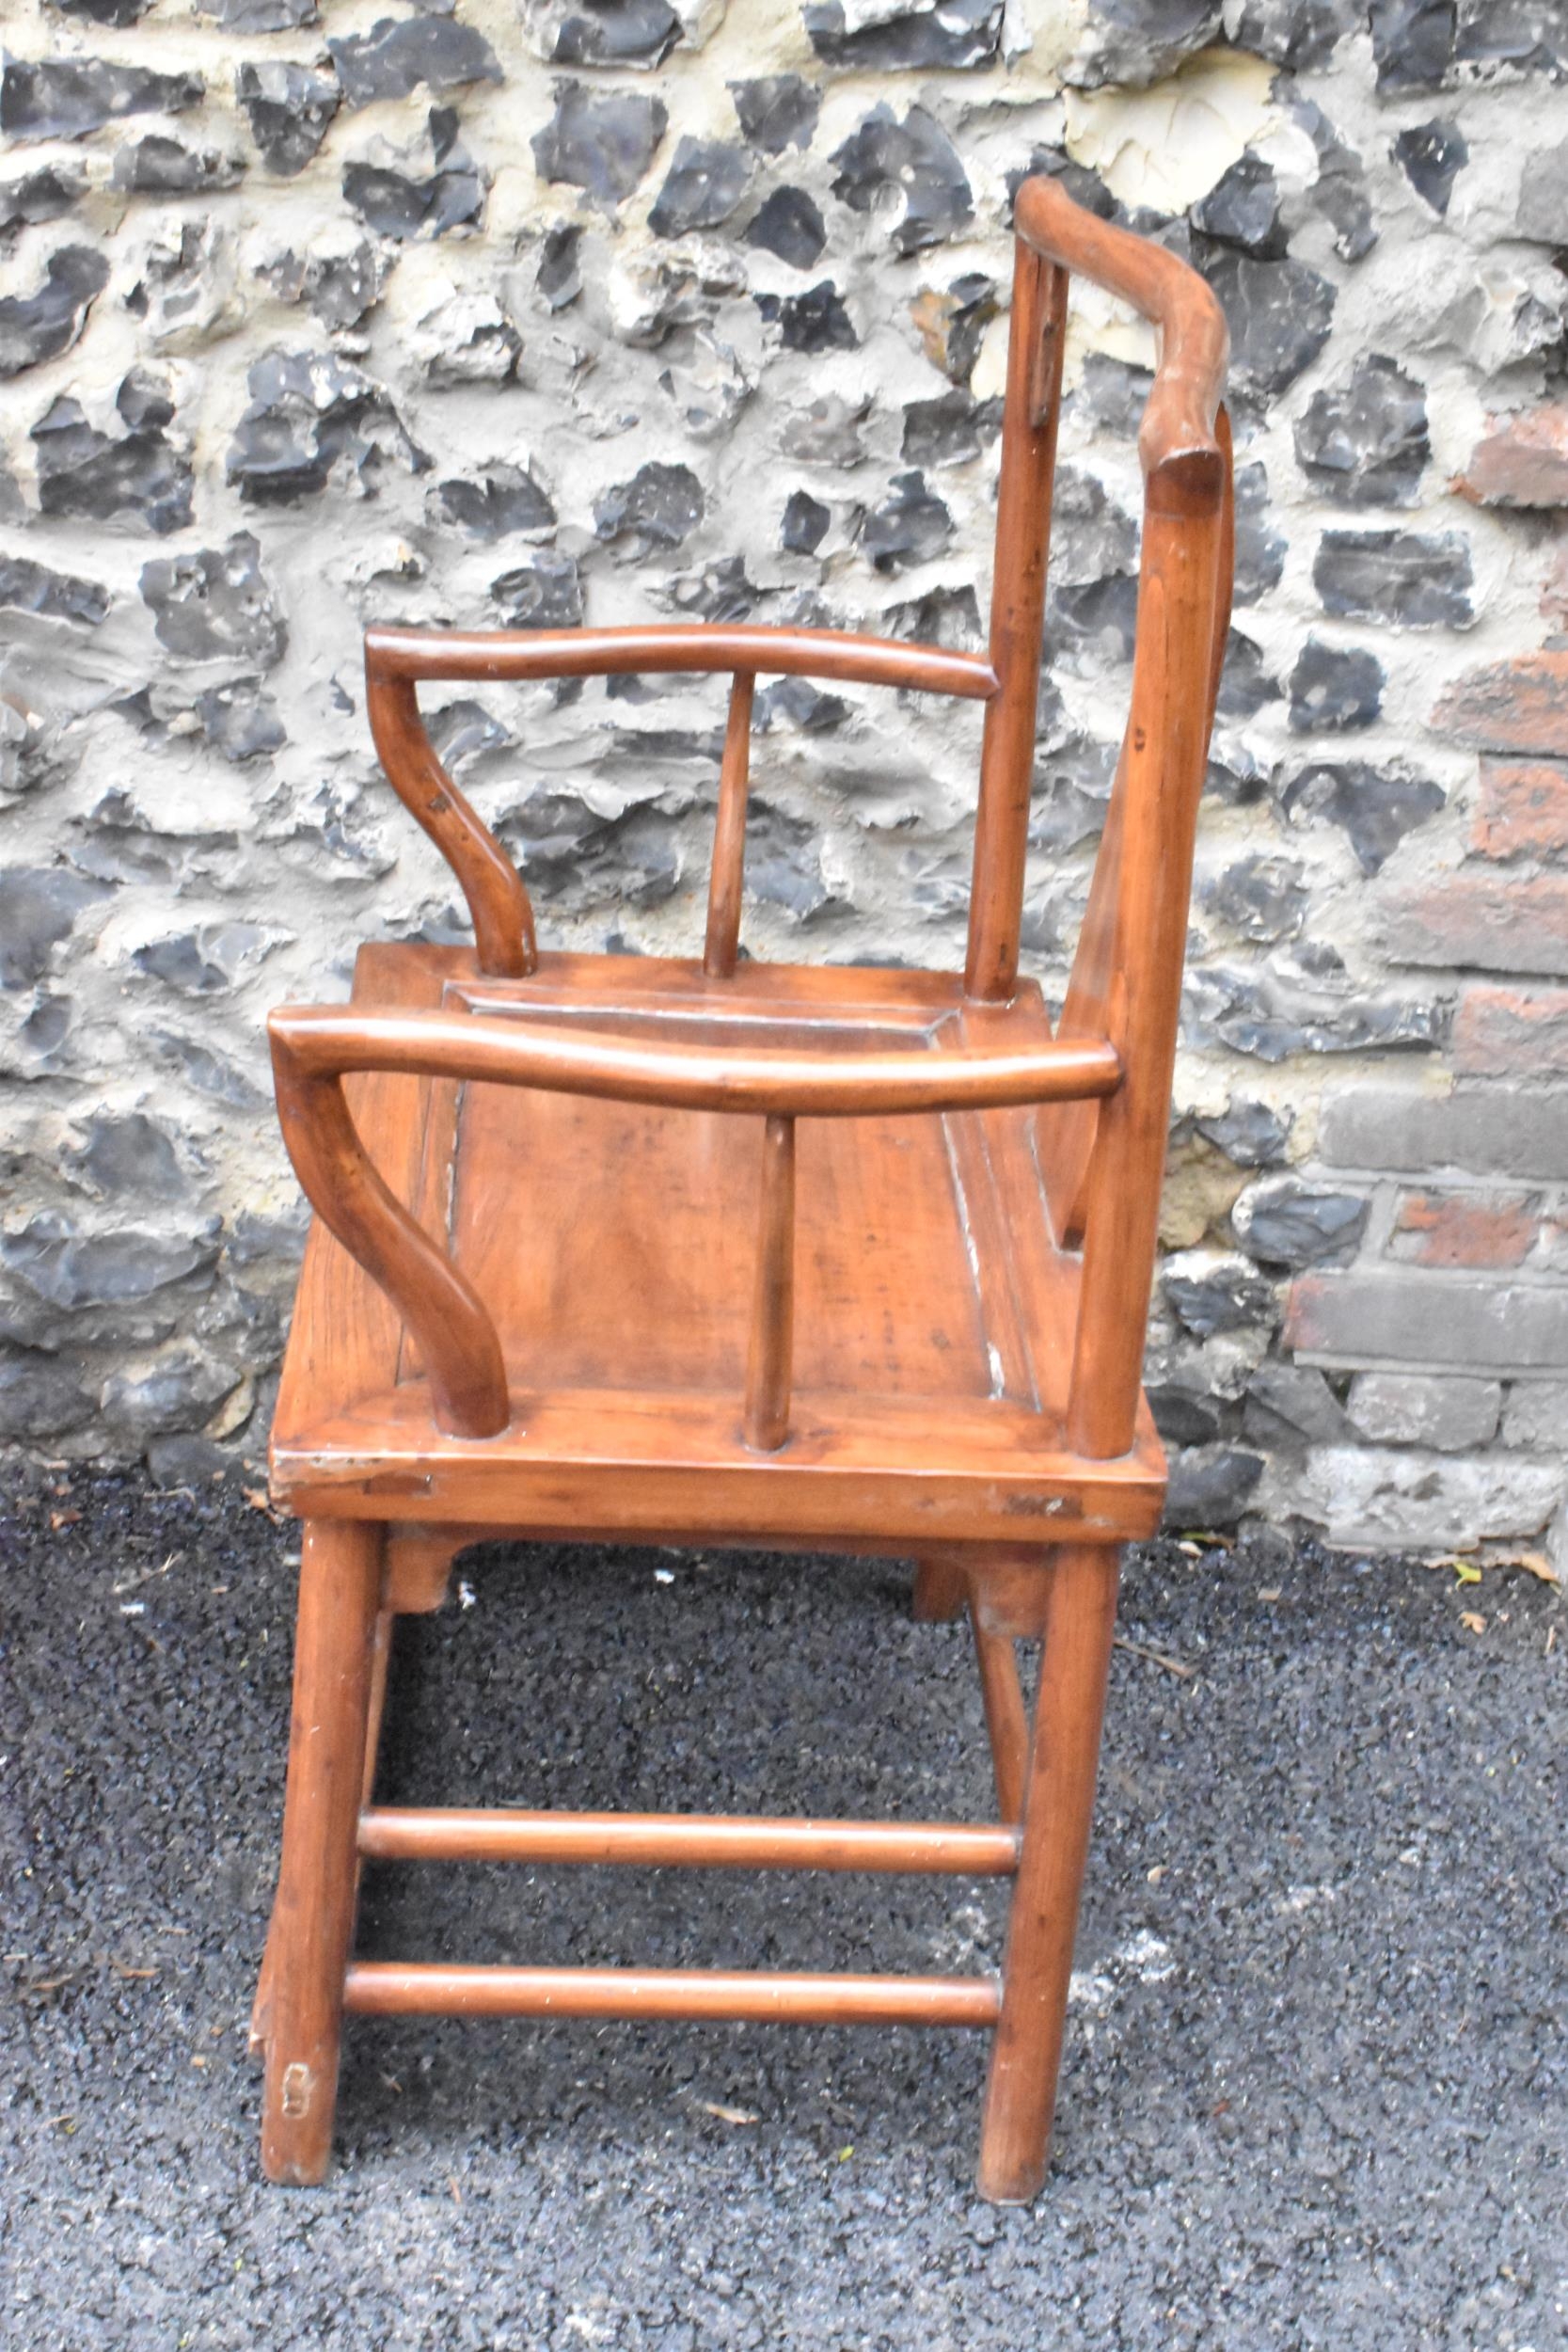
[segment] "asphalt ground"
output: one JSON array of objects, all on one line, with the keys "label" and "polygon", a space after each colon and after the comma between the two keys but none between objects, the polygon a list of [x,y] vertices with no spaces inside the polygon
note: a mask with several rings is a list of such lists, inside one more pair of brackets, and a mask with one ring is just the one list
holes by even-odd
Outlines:
[{"label": "asphalt ground", "polygon": [[[999,2213],[972,2193],[985,2037],[898,2030],[355,2021],[347,2033],[337,2169],[320,2192],[268,2188],[257,2169],[258,2078],[245,2042],[280,1818],[295,1540],[230,1478],[199,1491],[14,1470],[0,1537],[0,1820],[6,1885],[0,2049],[0,2326],[18,2347],[198,2348],[660,2347],[1091,2346],[1543,2352],[1568,2344],[1563,1597],[1525,1571],[1488,1571],[1479,1585],[1416,1563],[1155,1545],[1130,1558],[1113,1689],[1052,2177],[1033,2210]],[[977,1684],[965,1629],[913,1624],[907,1566],[515,1547],[466,1554],[460,1601],[400,1628],[381,1791],[388,1800],[985,1818],[992,1808]],[[367,1874],[360,1948],[383,1956],[959,1970],[996,1963],[1004,1897],[965,1882],[400,1867]]]}]

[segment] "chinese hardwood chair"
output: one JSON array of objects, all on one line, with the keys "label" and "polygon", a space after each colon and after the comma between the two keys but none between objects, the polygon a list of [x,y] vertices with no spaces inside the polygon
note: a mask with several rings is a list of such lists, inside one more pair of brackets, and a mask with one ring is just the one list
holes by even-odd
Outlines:
[{"label": "chinese hardwood chair", "polygon": [[[293,1167],[315,1210],[275,1422],[273,1493],[305,1521],[281,1874],[253,2021],[265,2058],[262,2163],[275,2181],[317,2183],[329,2158],[343,2012],[935,2023],[993,2028],[978,2185],[993,2201],[1028,2201],[1044,2178],[1123,1544],[1156,1528],[1165,1464],[1140,1390],[1199,791],[1228,612],[1231,529],[1224,319],[1208,286],[1170,253],[1079,210],[1048,177],[1020,187],[990,648],[984,655],[820,630],[693,625],[528,633],[373,629],[366,639],[369,716],[388,779],[452,866],[472,915],[476,946],[364,946],[349,1008],[285,1008],[271,1018],[279,1117]],[[919,1615],[973,1614],[1001,1820],[982,1825],[386,1807],[371,1800],[392,1616],[438,1605],[457,1549],[495,1534],[913,1556]],[[363,1856],[998,1874],[1016,1881],[1000,1979],[403,1964],[350,1957]],[[519,875],[443,771],[420,724],[415,683],[711,670],[732,675],[702,959],[541,953]],[[737,963],[752,681],[770,672],[973,697],[986,706],[965,974]],[[1077,269],[1156,322],[1162,353],[1139,438],[1146,490],[1131,717],[1066,1003],[1055,1031],[1018,957],[1069,271]],[[1043,1641],[1031,1730],[1016,1661],[1019,1636]]]}]

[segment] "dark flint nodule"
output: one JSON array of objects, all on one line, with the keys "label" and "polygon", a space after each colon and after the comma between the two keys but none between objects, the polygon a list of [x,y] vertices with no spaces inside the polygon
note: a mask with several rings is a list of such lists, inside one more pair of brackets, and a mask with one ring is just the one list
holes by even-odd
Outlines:
[{"label": "dark flint nodule", "polygon": [[570,555],[547,547],[529,557],[524,564],[496,578],[489,592],[510,626],[524,628],[569,628],[580,626],[583,616],[583,597],[578,567]]},{"label": "dark flint nodule", "polygon": [[649,227],[655,235],[673,238],[720,226],[733,213],[745,193],[751,175],[751,161],[743,148],[720,142],[683,137],[649,217]]},{"label": "dark flint nodule", "polygon": [[681,20],[666,0],[584,0],[581,7],[566,6],[548,19],[548,60],[562,65],[622,65],[649,70],[661,64],[683,37]]},{"label": "dark flint nodule", "polygon": [[594,531],[599,540],[622,546],[632,561],[642,561],[657,550],[676,548],[688,539],[703,518],[705,501],[697,476],[687,466],[656,462],[643,465],[630,480],[609,490],[594,508]]},{"label": "dark flint nodule", "polygon": [[91,247],[71,246],[58,248],[48,258],[43,283],[32,294],[9,296],[0,301],[0,379],[9,378],[66,350],[76,340],[91,305],[108,281],[109,264],[103,255]]},{"label": "dark flint nodule", "polygon": [[1373,352],[1358,358],[1348,379],[1317,391],[1293,428],[1296,453],[1310,484],[1340,504],[1355,506],[1414,504],[1418,497],[1422,473],[1431,454],[1423,388],[1390,358]]},{"label": "dark flint nodule", "polygon": [[760,313],[767,323],[779,325],[784,349],[805,353],[857,348],[860,342],[839,292],[831,280],[823,280],[800,294],[783,297],[769,294],[754,296]]},{"label": "dark flint nodule", "polygon": [[607,211],[630,195],[644,176],[667,126],[667,112],[660,100],[637,93],[610,92],[601,94],[575,82],[556,85],[553,120],[531,139],[538,173],[546,181],[579,186]]},{"label": "dark flint nodule", "polygon": [[786,185],[772,190],[745,231],[747,245],[768,251],[789,265],[800,269],[811,268],[820,257],[827,243],[826,226],[817,205],[805,190]]},{"label": "dark flint nodule", "polygon": [[477,82],[499,83],[504,76],[489,42],[476,30],[445,14],[419,14],[402,20],[381,19],[367,32],[329,38],[326,44],[350,107],[357,109],[379,101],[404,99],[422,86],[440,93]]},{"label": "dark flint nodule", "polygon": [[791,145],[802,151],[811,145],[821,103],[821,91],[796,73],[784,73],[728,85],[743,135],[762,153],[776,157]]},{"label": "dark flint nodule", "polygon": [[1439,217],[1447,215],[1455,177],[1468,160],[1469,149],[1456,123],[1433,120],[1403,129],[1393,141],[1391,152],[1412,187]]},{"label": "dark flint nodule", "polygon": [[849,29],[842,0],[805,0],[802,21],[815,51],[824,63],[847,71],[873,73],[911,71],[984,69],[995,63],[999,51],[1004,12],[1003,0],[939,0],[939,5],[912,5],[890,13],[879,10],[877,21]]},{"label": "dark flint nodule", "polygon": [[1433,780],[1410,775],[1402,769],[1380,770],[1363,761],[1320,764],[1301,771],[1287,786],[1281,805],[1293,821],[1314,817],[1325,818],[1344,830],[1362,872],[1375,875],[1408,834],[1430,819],[1445,805],[1446,794]]},{"label": "dark flint nodule", "polygon": [[206,93],[202,75],[193,72],[160,73],[135,66],[121,66],[96,59],[49,59],[34,61],[7,57],[0,74],[0,132],[18,140],[85,137],[111,121],[137,113],[178,113],[199,104]]},{"label": "dark flint nodule", "polygon": [[1365,648],[1336,648],[1310,637],[1303,647],[1291,675],[1290,726],[1293,732],[1344,732],[1370,725],[1379,714],[1386,672],[1374,654]]},{"label": "dark flint nodule", "polygon": [[1324,532],[1314,562],[1313,580],[1324,610],[1335,616],[1383,621],[1398,628],[1466,628],[1475,618],[1469,596],[1473,577],[1469,542],[1459,532],[1446,532],[1429,536],[1391,530]]},{"label": "dark flint nodule", "polygon": [[507,535],[550,528],[557,522],[555,506],[531,475],[520,468],[501,462],[487,469],[478,480],[451,479],[442,482],[433,495],[444,518],[457,525],[467,537],[490,544]]},{"label": "dark flint nodule", "polygon": [[116,405],[127,430],[119,437],[92,428],[76,400],[58,397],[30,433],[37,453],[40,505],[45,515],[102,520],[125,513],[135,515],[160,536],[191,521],[193,481],[188,454],[166,440],[164,430],[174,411],[159,387],[134,372],[122,382]]},{"label": "dark flint nodule", "polygon": [[293,62],[270,59],[241,64],[236,76],[236,97],[247,115],[252,135],[270,171],[289,178],[300,172],[317,152],[341,103],[341,88],[336,78]]},{"label": "dark flint nodule", "polygon": [[878,106],[832,156],[837,170],[832,191],[857,213],[879,211],[890,196],[902,198],[902,210],[890,230],[895,247],[903,255],[941,242],[973,219],[973,193],[956,147],[933,118],[917,104],[910,107],[901,124],[886,103]]}]

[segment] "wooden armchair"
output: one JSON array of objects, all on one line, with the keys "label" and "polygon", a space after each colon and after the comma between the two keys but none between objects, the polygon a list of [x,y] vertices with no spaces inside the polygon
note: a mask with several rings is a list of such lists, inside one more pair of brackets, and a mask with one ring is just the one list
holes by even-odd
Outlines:
[{"label": "wooden armchair", "polygon": [[[253,2028],[265,2052],[263,2165],[276,2181],[319,2182],[328,2161],[343,2012],[776,2019],[985,2026],[994,2030],[978,2182],[990,2199],[1027,2201],[1044,2176],[1123,1542],[1155,1529],[1165,1467],[1140,1390],[1198,798],[1228,609],[1231,527],[1223,317],[1208,287],[1172,255],[1077,209],[1051,179],[1020,188],[990,650],[986,656],[820,630],[674,626],[530,633],[372,630],[365,642],[371,724],[388,780],[458,876],[476,946],[365,946],[349,1008],[284,1008],[271,1019],[279,1115],[292,1161],[315,1209],[273,1435],[273,1493],[305,1521],[283,1860]],[[385,1808],[371,1800],[391,1618],[438,1604],[457,1549],[499,1533],[560,1540],[697,1542],[914,1557],[919,1614],[973,1613],[1001,1817],[984,1825]],[[1005,1874],[1016,1880],[1002,1976],[953,1979],[401,1964],[350,1957],[358,1867],[363,1856]],[[520,877],[443,770],[420,721],[417,682],[660,672],[731,674],[704,954],[693,961],[541,953]],[[967,968],[956,974],[738,963],[752,686],[757,675],[806,675],[982,700],[985,711]],[[1131,717],[1069,993],[1057,1028],[1017,966],[1069,269],[1078,269],[1156,321],[1163,349],[1140,438],[1146,495]],[[1044,1641],[1031,1729],[1013,1645]]]}]

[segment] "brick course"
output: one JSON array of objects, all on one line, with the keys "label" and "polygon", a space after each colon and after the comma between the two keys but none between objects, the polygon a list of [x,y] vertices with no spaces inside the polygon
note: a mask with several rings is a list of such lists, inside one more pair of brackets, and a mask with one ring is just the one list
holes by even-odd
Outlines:
[{"label": "brick course", "polygon": [[1421,1190],[1402,1192],[1398,1200],[1387,1248],[1392,1257],[1426,1266],[1448,1268],[1514,1268],[1526,1260],[1538,1239],[1540,1197],[1527,1194],[1482,1194]]},{"label": "brick course", "polygon": [[1360,1266],[1345,1272],[1298,1276],[1290,1288],[1284,1334],[1287,1346],[1312,1360],[1343,1367],[1395,1364],[1413,1369],[1452,1370],[1487,1375],[1568,1373],[1568,1283],[1499,1283],[1466,1275],[1413,1267],[1381,1270]]},{"label": "brick course", "polygon": [[1515,1076],[1526,1081],[1568,1075],[1568,989],[1520,990],[1478,983],[1465,990],[1458,1006],[1453,1032],[1454,1061],[1460,1073],[1486,1077]]},{"label": "brick course", "polygon": [[1514,1086],[1477,1084],[1448,1089],[1375,1079],[1332,1089],[1324,1098],[1318,1148],[1327,1167],[1349,1170],[1385,1170],[1411,1174],[1451,1169],[1479,1177],[1497,1175],[1568,1181],[1568,1089],[1528,1092]]},{"label": "brick course", "polygon": [[1501,876],[1491,870],[1465,870],[1434,885],[1407,886],[1385,894],[1379,905],[1379,928],[1386,953],[1396,961],[1424,966],[1568,977],[1568,875]]},{"label": "brick course", "polygon": [[1461,494],[1481,504],[1549,509],[1568,504],[1568,405],[1551,403],[1510,416],[1492,419],[1455,485]]},{"label": "brick course", "polygon": [[1481,792],[1471,842],[1476,853],[1495,861],[1528,856],[1554,858],[1568,853],[1568,765],[1546,761],[1518,762],[1483,756],[1481,762]]},{"label": "brick course", "polygon": [[1470,672],[1440,699],[1432,716],[1436,732],[1483,750],[1568,758],[1568,650],[1552,650],[1517,657]]}]

